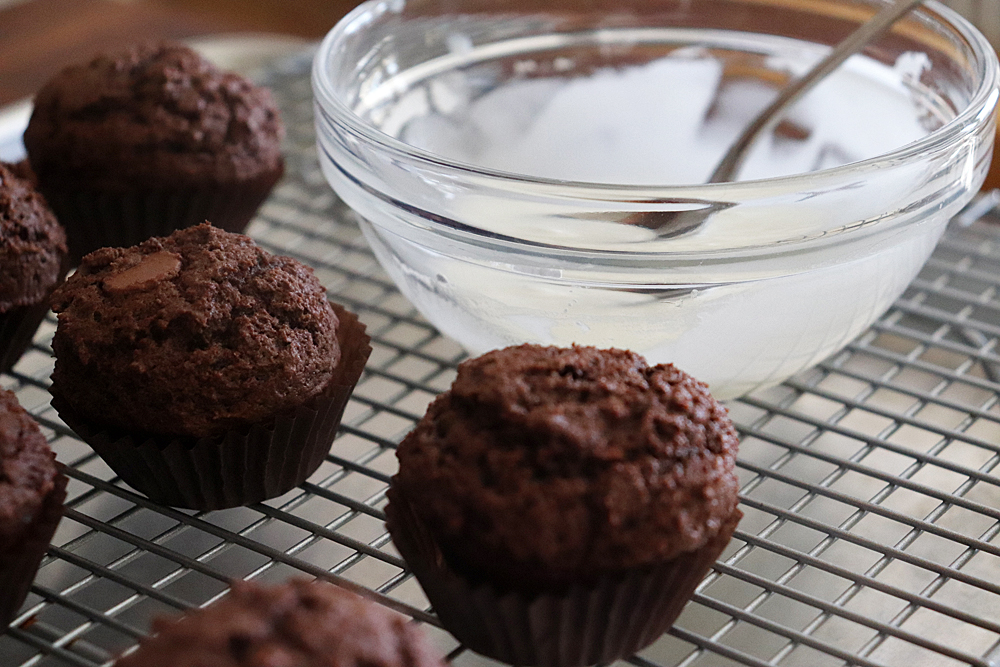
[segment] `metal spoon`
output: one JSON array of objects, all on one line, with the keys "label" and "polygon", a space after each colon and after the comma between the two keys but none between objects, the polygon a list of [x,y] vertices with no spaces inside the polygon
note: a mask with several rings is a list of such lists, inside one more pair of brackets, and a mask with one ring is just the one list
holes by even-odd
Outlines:
[{"label": "metal spoon", "polygon": [[[888,29],[899,19],[924,0],[897,0],[893,4],[887,5],[842,41],[809,71],[784,88],[769,106],[759,113],[727,151],[707,182],[716,183],[731,181],[741,168],[751,148],[759,137],[777,125],[783,113],[842,63]],[[648,212],[631,216],[626,222],[656,230],[659,237],[670,237],[685,233],[698,227],[714,213],[729,206],[723,203],[706,203],[706,207],[697,210],[679,211]]]}]

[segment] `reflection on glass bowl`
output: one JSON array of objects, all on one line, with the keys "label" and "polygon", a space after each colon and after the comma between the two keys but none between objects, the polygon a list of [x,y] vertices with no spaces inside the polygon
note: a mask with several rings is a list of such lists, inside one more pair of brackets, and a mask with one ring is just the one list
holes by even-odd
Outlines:
[{"label": "reflection on glass bowl", "polygon": [[[613,346],[636,350],[655,363],[670,362],[710,384],[722,399],[776,383],[830,355],[871,324],[905,288],[926,260],[948,221],[975,194],[988,169],[994,134],[998,70],[995,51],[971,25],[944,7],[922,8],[849,62],[797,106],[775,133],[758,143],[737,183],[701,184],[743,124],[786,82],[807,68],[880,6],[877,0],[840,0],[799,5],[772,0],[722,0],[682,4],[665,0],[521,1],[501,6],[476,0],[413,0],[363,3],[330,32],[317,53],[313,73],[318,143],[323,172],[337,193],[359,213],[367,240],[399,288],[435,326],[474,353],[519,342]],[[677,211],[711,210],[707,223],[687,230],[671,226]]]}]

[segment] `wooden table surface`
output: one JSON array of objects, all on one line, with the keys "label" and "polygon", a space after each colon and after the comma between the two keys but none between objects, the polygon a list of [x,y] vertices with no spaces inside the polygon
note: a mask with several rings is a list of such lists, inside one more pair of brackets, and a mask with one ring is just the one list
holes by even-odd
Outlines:
[{"label": "wooden table surface", "polygon": [[14,0],[0,0],[0,106],[31,96],[44,81],[66,64],[83,60],[94,54],[145,39],[163,38],[176,39],[206,35],[245,32],[264,32],[318,39],[357,3],[352,0]]},{"label": "wooden table surface", "polygon": [[[176,39],[241,32],[272,33],[318,40],[345,14],[362,0],[0,0],[0,106],[30,97],[44,81],[64,65],[83,60],[94,54],[144,39],[163,38]],[[1000,187],[1000,159],[995,157],[985,188]]]}]

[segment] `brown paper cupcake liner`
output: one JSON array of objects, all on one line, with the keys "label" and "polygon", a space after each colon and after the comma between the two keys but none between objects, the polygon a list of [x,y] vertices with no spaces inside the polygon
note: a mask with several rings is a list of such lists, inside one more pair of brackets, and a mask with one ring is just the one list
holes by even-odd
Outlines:
[{"label": "brown paper cupcake liner", "polygon": [[394,543],[423,588],[444,628],[470,649],[488,657],[514,665],[546,667],[579,667],[608,662],[631,655],[652,643],[671,627],[730,539],[742,514],[738,509],[719,533],[697,551],[685,553],[659,566],[637,569],[557,592],[526,593],[495,588],[488,583],[472,581],[450,567],[423,521],[419,519],[405,499],[396,493],[386,508],[388,528]]},{"label": "brown paper cupcake liner", "polygon": [[57,285],[61,284],[67,272],[71,268],[69,258],[64,256],[56,282],[38,303],[16,306],[0,314],[0,372],[9,372],[31,344],[39,326],[49,311],[49,297]]},{"label": "brown paper cupcake liner", "polygon": [[208,438],[177,438],[166,441],[144,434],[133,434],[107,429],[75,413],[64,398],[54,390],[52,404],[66,424],[91,446],[126,483],[160,504],[200,510],[212,510],[246,505],[282,495],[300,484],[318,468],[329,451],[349,398],[371,352],[370,340],[357,316],[332,303],[340,322],[338,333],[342,356],[335,375],[323,393],[304,405],[277,417],[269,423],[253,425],[248,431],[232,430],[220,436]]},{"label": "brown paper cupcake liner", "polygon": [[15,549],[0,554],[0,591],[4,592],[0,597],[0,629],[7,627],[16,616],[29,591],[40,563],[45,554],[63,514],[63,505],[66,495],[67,478],[61,474],[57,474],[53,488],[46,497],[38,515],[32,522],[25,535],[17,544]]},{"label": "brown paper cupcake liner", "polygon": [[31,344],[33,337],[48,311],[49,307],[46,299],[40,303],[12,308],[5,313],[0,313],[0,372],[6,372],[10,370]]},{"label": "brown paper cupcake liner", "polygon": [[209,221],[215,226],[231,232],[242,233],[283,173],[283,169],[238,185],[205,189],[109,192],[72,187],[52,186],[44,189],[44,195],[67,233],[70,255],[74,263],[87,253],[102,247],[126,247],[135,245],[151,237],[168,235],[173,231]]}]

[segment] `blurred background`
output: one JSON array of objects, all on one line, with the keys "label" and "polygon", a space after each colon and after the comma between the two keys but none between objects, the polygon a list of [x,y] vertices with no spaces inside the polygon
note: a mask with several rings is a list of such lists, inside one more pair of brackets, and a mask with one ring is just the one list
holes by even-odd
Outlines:
[{"label": "blurred background", "polygon": [[275,33],[305,40],[317,40],[361,0],[0,0],[0,106],[28,97],[50,76],[64,65],[87,58],[93,54],[147,38],[184,38],[207,35],[246,33]]}]

